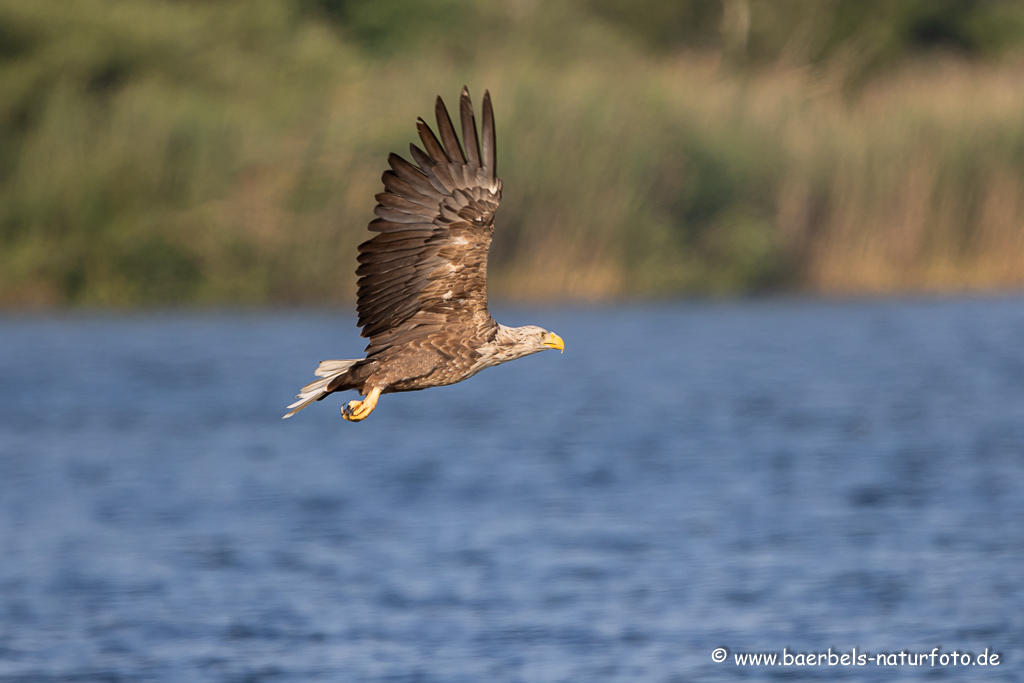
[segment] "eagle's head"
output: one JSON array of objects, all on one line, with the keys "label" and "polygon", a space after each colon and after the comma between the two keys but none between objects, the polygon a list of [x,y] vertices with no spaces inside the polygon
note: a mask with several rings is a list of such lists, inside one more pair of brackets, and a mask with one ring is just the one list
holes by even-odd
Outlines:
[{"label": "eagle's head", "polygon": [[507,327],[500,324],[497,339],[502,348],[502,361],[518,358],[549,349],[564,351],[564,341],[556,334],[534,325],[530,325],[519,327]]}]

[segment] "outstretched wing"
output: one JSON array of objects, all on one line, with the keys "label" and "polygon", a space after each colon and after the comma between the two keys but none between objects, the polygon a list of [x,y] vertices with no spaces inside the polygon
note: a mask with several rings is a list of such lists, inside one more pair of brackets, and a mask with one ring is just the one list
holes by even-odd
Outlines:
[{"label": "outstretched wing", "polygon": [[415,165],[396,155],[388,156],[391,169],[382,175],[385,191],[377,195],[376,218],[367,228],[379,234],[359,246],[358,313],[362,336],[369,338],[368,356],[381,351],[392,345],[462,324],[479,330],[495,324],[488,311],[486,295],[487,255],[493,231],[493,215],[501,199],[501,180],[496,177],[495,134],[493,112],[489,92],[484,92],[481,147],[468,90],[462,89],[460,103],[463,150],[443,101],[438,97],[435,108],[440,141],[421,118],[416,125],[425,150],[410,144]]}]

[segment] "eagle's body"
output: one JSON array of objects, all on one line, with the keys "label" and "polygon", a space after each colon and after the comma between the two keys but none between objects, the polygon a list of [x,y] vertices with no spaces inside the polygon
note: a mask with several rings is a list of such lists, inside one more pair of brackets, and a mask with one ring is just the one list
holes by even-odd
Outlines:
[{"label": "eagle's body", "polygon": [[341,410],[346,419],[357,421],[365,418],[375,407],[379,394],[423,389],[457,383],[488,367],[550,348],[563,349],[561,338],[536,326],[510,328],[499,324],[489,315],[486,292],[487,255],[494,228],[494,213],[500,201],[502,184],[496,175],[494,119],[489,94],[484,94],[481,148],[468,92],[464,89],[459,103],[464,151],[441,99],[437,98],[436,111],[440,141],[421,118],[417,129],[426,150],[410,145],[415,165],[392,153],[389,158],[391,169],[383,174],[385,192],[377,195],[376,219],[367,227],[378,234],[359,246],[358,313],[362,336],[370,338],[364,360],[323,361],[315,374],[321,378],[305,386],[285,418],[333,392],[356,389],[367,399],[351,402]]}]

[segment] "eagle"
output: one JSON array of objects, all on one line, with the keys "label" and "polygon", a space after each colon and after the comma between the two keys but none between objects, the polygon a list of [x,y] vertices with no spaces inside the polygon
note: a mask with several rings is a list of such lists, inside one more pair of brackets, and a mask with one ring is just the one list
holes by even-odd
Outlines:
[{"label": "eagle", "polygon": [[321,361],[314,374],[319,378],[303,387],[284,419],[333,393],[354,389],[365,398],[348,402],[340,411],[345,420],[358,422],[370,415],[382,394],[419,390],[462,382],[486,368],[549,349],[565,350],[561,337],[538,326],[508,327],[496,322],[488,311],[486,274],[488,253],[503,184],[496,174],[496,142],[494,116],[489,91],[484,94],[480,137],[468,91],[463,87],[460,98],[461,144],[443,100],[438,96],[435,109],[439,138],[421,117],[416,123],[423,148],[410,144],[412,163],[394,153],[388,156],[389,169],[382,176],[385,191],[376,195],[375,219],[367,227],[377,235],[359,245],[357,295],[358,326],[368,342],[365,359]]}]

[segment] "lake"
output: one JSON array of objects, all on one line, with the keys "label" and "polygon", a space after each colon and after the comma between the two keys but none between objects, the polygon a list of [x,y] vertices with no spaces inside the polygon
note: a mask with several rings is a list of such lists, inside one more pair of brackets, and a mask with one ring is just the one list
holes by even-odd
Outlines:
[{"label": "lake", "polygon": [[[504,324],[540,324],[565,338],[566,353],[547,352],[492,369],[453,387],[383,397],[371,418],[356,425],[341,420],[338,407],[355,395],[331,396],[284,422],[280,416],[321,359],[360,357],[363,344],[348,311],[80,313],[0,316],[0,681],[382,681],[402,683],[778,680],[1022,680],[1024,628],[1024,297],[941,300],[851,301],[780,300],[646,305],[583,309],[496,309]],[[736,653],[929,652],[999,653],[996,666],[736,666]],[[712,661],[718,647],[728,648],[726,663]]]}]

